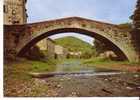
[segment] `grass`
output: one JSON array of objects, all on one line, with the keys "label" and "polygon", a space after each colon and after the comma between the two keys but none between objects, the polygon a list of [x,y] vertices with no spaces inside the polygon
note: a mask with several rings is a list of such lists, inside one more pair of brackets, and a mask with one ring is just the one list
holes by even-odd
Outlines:
[{"label": "grass", "polygon": [[46,81],[45,83],[43,82],[35,81],[37,80],[33,78],[27,73],[34,72],[41,72],[45,71],[46,72],[50,72],[55,70],[55,65],[56,61],[50,61],[44,62],[40,61],[22,60],[24,61],[14,62],[8,63],[4,65],[4,96],[15,96],[13,97],[18,96],[39,96],[45,94],[46,91],[47,93],[48,88],[46,84]]},{"label": "grass", "polygon": [[5,77],[9,77],[9,76],[13,78],[19,78],[26,79],[28,77],[28,73],[31,72],[41,72],[45,71],[46,72],[50,72],[55,70],[55,63],[57,62],[53,61],[49,61],[45,62],[41,61],[35,61],[25,60],[20,62],[14,63],[10,63],[5,65],[4,67],[4,71]]},{"label": "grass", "polygon": [[85,60],[84,59],[84,64],[114,64],[115,63],[120,64],[133,65],[139,65],[139,63],[135,63],[127,61],[114,61],[106,58],[102,58],[98,57],[97,58],[93,58]]},{"label": "grass", "polygon": [[96,66],[97,67],[111,69],[115,70],[128,71],[133,71],[131,72],[135,71],[133,72],[138,71],[140,71],[140,63],[134,63],[127,61],[113,61],[109,59],[103,58],[102,58],[96,57],[98,58],[93,58],[81,61],[84,62],[82,63],[88,66],[89,67],[95,67]]},{"label": "grass", "polygon": [[55,69],[55,61],[48,60],[50,61],[46,62],[34,61],[31,62],[32,66],[32,67],[31,71],[36,72],[41,72],[45,71],[48,72],[56,70]]},{"label": "grass", "polygon": [[60,45],[61,45],[66,48],[70,51],[74,52],[79,51],[83,52],[92,51],[92,45],[90,45],[90,44],[83,41],[77,38],[69,36],[61,38],[58,39],[55,39],[55,42]]}]

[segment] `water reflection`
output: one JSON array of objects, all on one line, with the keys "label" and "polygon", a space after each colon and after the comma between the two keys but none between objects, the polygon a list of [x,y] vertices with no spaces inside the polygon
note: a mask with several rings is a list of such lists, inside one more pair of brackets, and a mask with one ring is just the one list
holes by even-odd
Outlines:
[{"label": "water reflection", "polygon": [[113,72],[116,70],[111,70],[102,68],[98,68],[93,66],[94,67],[89,67],[83,64],[82,65],[82,60],[78,59],[69,59],[71,60],[66,60],[59,64],[57,64],[57,68],[56,72],[93,72],[91,73],[98,72]]}]

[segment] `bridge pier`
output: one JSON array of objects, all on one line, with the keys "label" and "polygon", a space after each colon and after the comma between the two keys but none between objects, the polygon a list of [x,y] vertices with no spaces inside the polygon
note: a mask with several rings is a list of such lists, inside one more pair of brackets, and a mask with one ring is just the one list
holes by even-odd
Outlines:
[{"label": "bridge pier", "polygon": [[[17,48],[20,44],[21,46],[21,41],[25,34],[29,34],[25,32],[27,28],[26,25],[4,25],[4,58],[7,59],[12,59],[12,60],[16,59],[18,51],[17,53]],[[29,37],[29,36],[30,35],[26,36]]]}]

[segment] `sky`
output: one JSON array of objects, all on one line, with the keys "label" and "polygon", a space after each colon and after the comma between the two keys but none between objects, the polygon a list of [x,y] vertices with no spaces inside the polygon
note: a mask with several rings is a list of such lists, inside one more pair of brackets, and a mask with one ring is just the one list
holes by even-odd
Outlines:
[{"label": "sky", "polygon": [[[95,20],[102,21],[110,23],[117,24],[128,22],[130,22],[129,17],[133,14],[136,3],[137,0],[28,0],[27,5],[28,21],[30,23],[44,21],[49,20],[62,18],[67,17],[75,16],[82,17]],[[61,34],[53,36],[50,37],[53,39],[58,38],[66,36],[73,36],[81,39],[91,44],[92,44],[93,40],[93,38],[86,36],[81,35],[73,33],[70,33],[66,34]]]}]

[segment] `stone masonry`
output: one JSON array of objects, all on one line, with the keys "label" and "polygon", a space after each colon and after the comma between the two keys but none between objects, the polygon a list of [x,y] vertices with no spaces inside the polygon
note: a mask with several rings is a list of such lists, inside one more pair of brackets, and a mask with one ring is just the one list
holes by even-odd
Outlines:
[{"label": "stone masonry", "polygon": [[8,25],[21,24],[26,24],[27,22],[27,18],[26,7],[25,7],[27,0],[4,0],[4,7],[3,5],[4,13],[4,24]]},{"label": "stone masonry", "polygon": [[[123,58],[127,58],[129,61],[134,62],[139,62],[140,60],[140,56],[139,58],[140,52],[140,48],[139,44],[140,39],[139,18],[139,9],[140,9],[139,5],[140,0],[138,0],[137,7],[133,17],[134,23],[134,29],[132,33],[126,32],[121,29],[116,25],[111,24],[83,18],[77,17],[72,17],[59,19],[47,21],[40,22],[28,24],[23,24],[24,20],[21,25],[4,25],[4,50],[5,56],[11,55],[20,56],[24,55],[28,50],[38,42],[41,40],[42,40],[49,36],[56,34],[70,32],[74,32],[90,36],[103,42],[113,50],[118,55]],[[17,24],[18,20],[14,21],[11,23]],[[11,1],[16,1],[14,0],[8,0]]]}]

